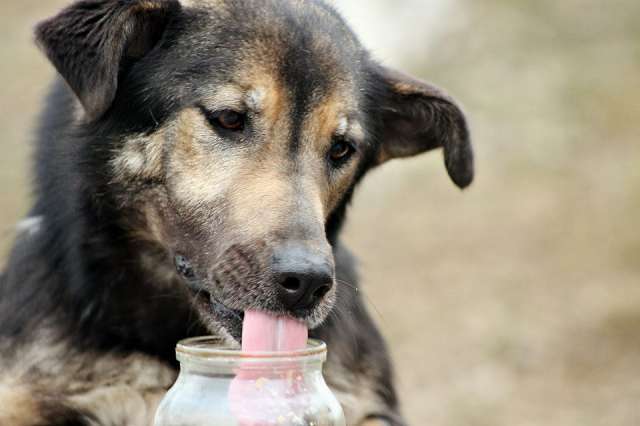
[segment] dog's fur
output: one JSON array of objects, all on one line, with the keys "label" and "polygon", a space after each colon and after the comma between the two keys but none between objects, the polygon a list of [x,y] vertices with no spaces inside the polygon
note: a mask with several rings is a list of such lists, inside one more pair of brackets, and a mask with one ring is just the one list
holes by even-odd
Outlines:
[{"label": "dog's fur", "polygon": [[[36,157],[36,203],[23,223],[0,285],[0,424],[18,426],[55,425],[149,425],[157,403],[176,377],[175,343],[184,337],[215,333],[237,342],[241,310],[256,308],[299,317],[313,327],[313,335],[328,342],[327,381],[342,401],[350,425],[379,421],[402,425],[385,345],[359,297],[352,257],[339,241],[339,233],[352,192],[367,171],[388,160],[443,147],[447,170],[457,186],[466,187],[473,178],[473,158],[464,114],[446,94],[430,85],[381,66],[372,59],[336,12],[321,1],[307,0],[81,0],[37,27],[37,42],[62,77],[54,85],[41,120]],[[299,240],[327,258],[337,282],[316,306],[290,313],[277,301],[269,261],[276,245]],[[246,114],[246,125],[240,132],[220,128],[215,116],[222,109]],[[351,149],[344,160],[329,159],[326,152],[346,146]],[[190,263],[178,273],[173,260],[178,254]]]}]

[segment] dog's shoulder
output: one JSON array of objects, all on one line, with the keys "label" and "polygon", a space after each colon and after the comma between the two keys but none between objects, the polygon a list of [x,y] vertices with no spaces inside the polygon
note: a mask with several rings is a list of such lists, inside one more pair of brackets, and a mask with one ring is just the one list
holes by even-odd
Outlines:
[{"label": "dog's shoulder", "polygon": [[170,366],[150,356],[138,353],[128,353],[85,351],[46,327],[33,336],[32,341],[24,341],[19,344],[8,340],[0,341],[0,354],[3,367],[0,377],[0,424],[22,426],[49,425],[87,425],[91,424],[110,425],[150,425],[157,405],[175,379],[176,371]]},{"label": "dog's shoulder", "polygon": [[[102,351],[93,344],[85,344],[78,339],[74,324],[70,323],[56,301],[63,296],[62,283],[51,261],[55,256],[48,244],[52,233],[56,233],[44,216],[32,214],[17,224],[15,243],[5,269],[0,276],[0,377],[0,425],[26,426],[134,425],[150,425],[157,404],[176,378],[176,372],[173,367],[149,355],[113,349]],[[48,252],[48,258],[42,252]]]}]

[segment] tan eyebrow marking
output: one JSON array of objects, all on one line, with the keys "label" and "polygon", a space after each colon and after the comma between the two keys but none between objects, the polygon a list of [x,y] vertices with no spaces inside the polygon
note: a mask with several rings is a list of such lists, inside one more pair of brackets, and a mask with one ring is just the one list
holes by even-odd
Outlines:
[{"label": "tan eyebrow marking", "polygon": [[207,109],[213,111],[224,109],[234,109],[242,112],[246,110],[250,110],[254,112],[260,112],[265,108],[266,94],[266,90],[260,87],[246,91],[236,86],[229,85],[216,88],[203,102],[203,106]]},{"label": "tan eyebrow marking", "polygon": [[212,91],[211,95],[204,99],[203,103],[206,108],[212,111],[228,108],[242,110],[246,108],[244,92],[240,88],[230,85],[219,87]]}]

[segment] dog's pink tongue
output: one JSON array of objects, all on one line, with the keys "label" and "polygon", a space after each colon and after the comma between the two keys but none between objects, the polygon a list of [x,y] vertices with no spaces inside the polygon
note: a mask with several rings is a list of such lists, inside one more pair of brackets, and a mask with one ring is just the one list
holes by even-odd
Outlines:
[{"label": "dog's pink tongue", "polygon": [[[278,369],[271,370],[268,363],[261,368],[260,364],[252,364],[246,368],[240,367],[231,383],[229,391],[229,398],[231,410],[236,417],[240,426],[258,426],[275,425],[275,419],[282,418],[287,413],[300,408],[293,405],[292,406],[298,383],[286,379],[296,374],[286,374],[297,371],[298,366],[292,364],[289,373]],[[287,317],[280,317],[263,312],[250,310],[245,312],[244,317],[242,335],[242,351],[250,353],[261,352],[285,352],[298,350],[306,348],[308,334],[308,329],[304,323]]]},{"label": "dog's pink tongue", "polygon": [[277,352],[301,350],[306,347],[308,336],[308,330],[306,324],[300,321],[287,317],[273,315],[260,311],[250,310],[245,312],[243,324],[242,337],[242,350],[245,352]]}]

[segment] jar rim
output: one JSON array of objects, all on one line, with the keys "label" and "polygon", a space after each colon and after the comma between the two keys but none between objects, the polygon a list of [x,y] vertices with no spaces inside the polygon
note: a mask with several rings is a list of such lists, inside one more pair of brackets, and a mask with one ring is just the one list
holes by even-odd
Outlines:
[{"label": "jar rim", "polygon": [[315,358],[319,356],[325,358],[327,351],[326,345],[323,341],[315,339],[309,339],[305,348],[298,350],[275,352],[271,351],[259,352],[244,352],[239,348],[227,344],[223,338],[214,336],[202,336],[198,337],[190,338],[179,341],[176,347],[176,354],[179,360],[181,355],[204,360],[211,360],[224,358],[230,360],[243,360],[258,359],[262,361],[277,361],[287,359],[296,359]]}]

